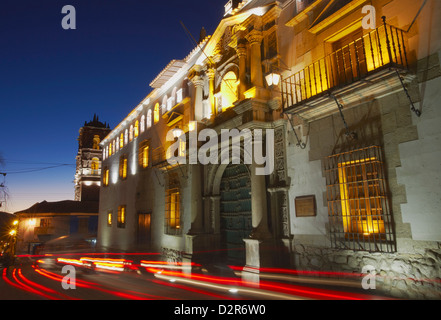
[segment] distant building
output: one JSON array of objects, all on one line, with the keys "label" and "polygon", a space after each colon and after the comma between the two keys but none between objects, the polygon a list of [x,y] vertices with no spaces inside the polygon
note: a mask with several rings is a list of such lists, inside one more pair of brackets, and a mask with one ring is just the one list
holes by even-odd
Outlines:
[{"label": "distant building", "polygon": [[100,178],[101,173],[102,151],[99,144],[110,131],[109,125],[100,121],[95,114],[93,120],[85,123],[79,130],[78,145],[78,153],[76,157],[75,190],[75,200],[67,200],[55,202],[43,201],[34,205],[27,209],[15,213],[19,218],[18,240],[16,249],[16,253],[35,253],[43,246],[49,250],[69,249],[93,245],[97,237]]},{"label": "distant building", "polygon": [[81,247],[92,246],[96,238],[98,221],[98,202],[94,201],[80,201],[64,200],[66,201],[50,202],[44,201],[36,204],[29,208],[15,213],[19,217],[18,242],[17,240],[16,254],[23,253],[33,254],[38,253],[39,248],[45,247],[46,249],[61,250],[77,249]]},{"label": "distant building", "polygon": [[100,143],[105,137],[111,131],[108,124],[99,121],[98,116],[94,115],[93,120],[85,123],[83,127],[80,127],[78,141],[78,153],[76,159],[76,170],[74,182],[75,184],[75,201],[99,201],[99,194],[102,157],[102,153]]}]

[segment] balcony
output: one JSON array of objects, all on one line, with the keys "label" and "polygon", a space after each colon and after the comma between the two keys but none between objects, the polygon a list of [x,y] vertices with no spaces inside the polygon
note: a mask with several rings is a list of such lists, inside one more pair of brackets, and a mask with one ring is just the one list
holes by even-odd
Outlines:
[{"label": "balcony", "polygon": [[[344,93],[351,102],[350,95],[357,96],[360,104],[360,96],[369,99],[375,91],[377,97],[382,91],[392,89],[401,85],[400,80],[397,76],[397,71],[403,72],[409,70],[408,55],[406,47],[407,37],[404,31],[389,25],[385,24],[366,34],[345,46],[340,48],[296,73],[289,76],[281,81],[282,100],[284,112],[300,114],[307,119],[312,120],[330,113],[335,109],[335,104],[330,97]],[[390,82],[382,83],[386,78]]]}]

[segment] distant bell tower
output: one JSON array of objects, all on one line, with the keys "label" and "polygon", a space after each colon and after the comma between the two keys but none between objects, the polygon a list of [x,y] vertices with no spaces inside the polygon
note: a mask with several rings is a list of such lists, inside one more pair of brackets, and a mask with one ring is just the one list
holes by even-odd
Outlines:
[{"label": "distant bell tower", "polygon": [[78,147],[78,152],[76,157],[75,190],[75,201],[99,201],[99,195],[102,158],[102,151],[99,144],[110,132],[111,130],[108,124],[99,121],[98,116],[94,115],[93,120],[89,122],[85,122],[83,127],[79,128]]}]

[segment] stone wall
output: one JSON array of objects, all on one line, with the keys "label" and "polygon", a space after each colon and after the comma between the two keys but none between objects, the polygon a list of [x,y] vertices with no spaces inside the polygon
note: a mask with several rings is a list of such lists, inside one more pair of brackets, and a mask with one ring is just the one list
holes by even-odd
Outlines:
[{"label": "stone wall", "polygon": [[[295,269],[302,270],[327,271],[353,273],[361,273],[364,266],[374,266],[376,275],[375,280],[376,287],[374,290],[365,292],[379,295],[383,295],[396,298],[409,299],[441,299],[441,248],[435,249],[424,249],[417,253],[399,253],[387,254],[381,253],[357,252],[346,250],[337,250],[321,247],[314,247],[298,244],[294,246],[294,251]],[[360,277],[360,288],[362,288],[361,279]]]}]

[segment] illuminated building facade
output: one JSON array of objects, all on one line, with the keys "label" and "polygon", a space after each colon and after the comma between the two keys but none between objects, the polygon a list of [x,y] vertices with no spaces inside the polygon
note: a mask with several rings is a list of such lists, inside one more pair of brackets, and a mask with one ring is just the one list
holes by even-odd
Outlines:
[{"label": "illuminated building facade", "polygon": [[[225,15],[212,35],[207,37],[184,59],[171,61],[151,83],[152,91],[101,143],[103,150],[102,187],[100,193],[99,245],[120,250],[147,248],[162,252],[165,259],[170,261],[225,262],[244,265],[245,275],[257,277],[260,266],[289,266],[297,269],[360,272],[369,264],[379,274],[378,286],[389,294],[430,297],[437,296],[440,260],[441,220],[439,213],[440,150],[439,109],[441,78],[440,59],[441,41],[439,21],[441,6],[437,1],[379,0],[294,0],[278,1],[252,0],[248,1],[229,1],[225,6]],[[183,134],[188,138],[194,130],[200,131],[205,128],[213,129],[219,134],[224,129],[264,129],[273,131],[274,170],[265,177],[255,174],[256,163],[170,164],[170,147]],[[189,144],[179,143],[173,154],[189,158]],[[367,28],[363,27],[368,14],[372,14]],[[169,132],[174,140],[166,139]],[[408,278],[424,280],[411,282]]]}]

